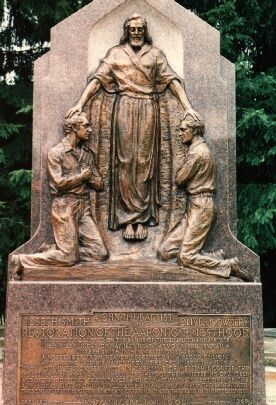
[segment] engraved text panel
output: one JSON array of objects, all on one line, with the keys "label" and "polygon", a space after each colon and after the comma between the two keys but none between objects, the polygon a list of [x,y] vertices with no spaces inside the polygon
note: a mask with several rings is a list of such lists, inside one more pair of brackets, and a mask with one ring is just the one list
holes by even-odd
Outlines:
[{"label": "engraved text panel", "polygon": [[252,404],[251,317],[244,315],[190,315],[173,312],[96,312],[86,315],[21,315],[20,357],[18,399],[19,405],[43,405],[166,404],[200,404],[209,405]]}]

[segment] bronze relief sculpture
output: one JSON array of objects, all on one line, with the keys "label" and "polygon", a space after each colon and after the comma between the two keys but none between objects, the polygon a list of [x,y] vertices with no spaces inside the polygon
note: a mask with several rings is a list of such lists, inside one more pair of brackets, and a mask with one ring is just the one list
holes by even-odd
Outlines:
[{"label": "bronze relief sculpture", "polygon": [[[109,193],[108,216],[106,226],[111,232],[111,239],[120,228],[126,245],[131,247],[135,241],[138,251],[141,246],[138,242],[148,243],[148,226],[160,226],[160,208],[166,211],[167,218],[162,224],[164,231],[162,240],[150,246],[152,251],[151,260],[178,262],[178,271],[189,268],[198,272],[225,278],[233,276],[252,282],[252,277],[241,268],[237,258],[225,259],[223,250],[209,253],[203,251],[214,217],[215,163],[208,147],[203,138],[204,125],[198,113],[193,110],[185,92],[181,78],[171,68],[164,53],[153,45],[149,34],[146,20],[135,13],[125,21],[123,35],[118,46],[111,47],[97,69],[89,76],[88,83],[77,104],[67,112],[64,124],[64,139],[48,152],[49,183],[52,197],[51,219],[55,245],[33,254],[13,255],[14,278],[20,278],[25,267],[72,266],[80,262],[107,261],[111,254],[103,224],[97,217],[95,206],[95,193]],[[169,91],[180,107],[182,119],[179,132],[174,128],[174,144],[181,143],[180,160],[173,147],[162,150],[163,135],[162,131],[161,102],[164,92]],[[109,147],[97,155],[105,161],[105,171],[99,167],[92,146],[93,138],[91,126],[97,124],[100,139],[102,126],[109,124]],[[96,118],[94,101],[101,92],[112,100],[107,109]],[[162,199],[161,175],[164,155],[167,156],[167,206]],[[179,204],[180,197],[186,196],[187,204]],[[81,112],[88,105],[88,113]],[[175,171],[180,161],[183,166]],[[90,195],[94,189],[94,200]]]},{"label": "bronze relief sculpture", "polygon": [[213,199],[215,188],[215,162],[211,153],[203,137],[204,133],[204,123],[200,120],[187,119],[181,122],[180,129],[182,141],[185,145],[189,145],[189,148],[186,160],[182,168],[177,172],[175,180],[177,186],[181,187],[185,186],[188,199],[188,206],[183,220],[167,234],[158,250],[158,254],[161,260],[169,260],[177,257],[179,264],[185,268],[189,268],[203,273],[215,275],[226,278],[228,278],[232,275],[240,278],[246,281],[253,281],[253,278],[245,271],[241,268],[237,257],[228,259],[224,259],[224,251],[221,249],[216,252],[209,253],[202,250],[209,233],[215,214],[215,209]]},{"label": "bronze relief sculpture", "polygon": [[[219,32],[172,0],[110,1],[89,1],[87,6],[54,27],[51,34],[51,51],[35,61],[32,205],[32,234],[30,240],[10,254],[5,347],[4,401],[8,404],[47,403],[104,404],[149,403],[264,403],[262,340],[262,305],[258,258],[236,238],[235,185],[235,134],[234,65],[220,55]],[[137,14],[131,15],[135,10],[145,14],[149,24]]]},{"label": "bronze relief sculpture", "polygon": [[52,198],[51,218],[55,244],[47,249],[47,251],[30,254],[13,255],[13,259],[16,271],[15,278],[20,277],[23,267],[64,266],[71,266],[79,262],[90,262],[94,260],[105,261],[108,257],[108,252],[98,229],[97,225],[92,217],[91,211],[89,191],[92,188],[98,191],[103,188],[103,183],[94,161],[93,153],[85,144],[91,133],[91,128],[85,113],[78,113],[64,120],[64,139],[57,145],[48,151],[48,162],[49,182]]},{"label": "bronze relief sculpture", "polygon": [[162,51],[152,45],[152,40],[148,32],[146,20],[135,14],[124,22],[124,32],[119,45],[111,48],[94,73],[89,77],[89,82],[76,106],[67,113],[69,117],[76,112],[80,112],[88,101],[92,97],[102,88],[109,93],[116,93],[116,99],[113,106],[111,144],[111,193],[109,213],[109,228],[113,230],[123,229],[123,237],[127,240],[141,240],[147,238],[149,225],[158,225],[158,207],[160,203],[160,185],[159,181],[160,163],[160,125],[158,95],[168,87],[180,102],[184,112],[197,119],[198,114],[192,109],[181,83],[182,81],[169,65],[165,56]]}]

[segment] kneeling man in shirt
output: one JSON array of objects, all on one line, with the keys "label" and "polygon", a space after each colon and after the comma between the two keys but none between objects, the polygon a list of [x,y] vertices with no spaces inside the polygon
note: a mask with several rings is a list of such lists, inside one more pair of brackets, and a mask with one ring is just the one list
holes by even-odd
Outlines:
[{"label": "kneeling man in shirt", "polygon": [[203,137],[204,133],[204,125],[202,121],[190,118],[181,122],[180,131],[181,140],[184,144],[189,146],[187,157],[183,167],[176,173],[175,183],[181,187],[185,186],[188,200],[187,210],[184,219],[181,224],[172,229],[165,238],[158,250],[158,256],[163,260],[168,260],[177,256],[179,264],[186,268],[192,269],[204,273],[227,278],[231,275],[242,279],[245,281],[253,281],[253,277],[241,268],[237,257],[225,259],[223,250],[210,253],[204,252],[202,249],[209,233],[214,218],[215,210],[213,199],[215,188],[215,163],[210,151]]},{"label": "kneeling man in shirt", "polygon": [[95,164],[92,151],[87,147],[85,142],[90,138],[91,128],[85,113],[76,113],[71,117],[64,120],[64,138],[59,144],[49,150],[48,157],[49,184],[52,197],[51,218],[55,245],[43,253],[13,255],[12,262],[15,272],[19,276],[23,267],[37,267],[49,265],[58,266],[71,266],[79,262],[102,261],[108,259],[108,252],[95,222],[92,216],[89,190],[93,189],[99,191],[103,190],[103,182]]}]

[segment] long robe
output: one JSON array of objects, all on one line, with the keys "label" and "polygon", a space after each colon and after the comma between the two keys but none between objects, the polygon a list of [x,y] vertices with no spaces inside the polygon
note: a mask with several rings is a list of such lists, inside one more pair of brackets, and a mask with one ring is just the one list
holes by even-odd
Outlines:
[{"label": "long robe", "polygon": [[111,154],[109,228],[115,230],[126,224],[145,223],[152,225],[158,224],[158,212],[160,188],[159,180],[160,128],[158,94],[164,91],[173,79],[181,80],[169,65],[162,51],[149,45],[144,45],[138,53],[134,52],[130,44],[116,46],[109,50],[106,56],[101,62],[96,72],[91,75],[89,80],[97,79],[108,93],[116,93],[112,117]]}]

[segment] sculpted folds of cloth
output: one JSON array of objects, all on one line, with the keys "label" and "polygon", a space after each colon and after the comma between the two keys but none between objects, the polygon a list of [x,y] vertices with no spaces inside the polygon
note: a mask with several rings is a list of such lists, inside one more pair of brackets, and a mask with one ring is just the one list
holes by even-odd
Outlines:
[{"label": "sculpted folds of cloth", "polygon": [[45,245],[44,251],[30,254],[13,255],[14,278],[21,278],[23,269],[27,267],[60,266],[62,267],[71,266],[79,262],[105,261],[109,255],[91,211],[90,197],[89,193],[91,189],[99,191],[103,188],[102,178],[97,169],[92,152],[85,143],[89,138],[91,133],[91,128],[85,113],[80,113],[66,119],[64,123],[64,138],[60,143],[49,150],[48,157],[49,184],[52,198],[51,213],[51,219],[55,244],[51,246]]},{"label": "sculpted folds of cloth", "polygon": [[174,79],[180,80],[169,66],[163,53],[159,50],[149,45],[144,45],[137,55],[128,43],[124,45],[112,48],[108,53],[91,79],[97,79],[107,92],[119,92],[114,105],[112,142],[113,146],[111,190],[112,195],[110,211],[109,228],[117,231],[121,226],[129,224],[143,224],[154,225],[158,224],[159,186],[159,146],[160,140],[158,100],[156,96],[157,88],[164,89]]},{"label": "sculpted folds of cloth", "polygon": [[[159,95],[169,88],[171,92],[178,100],[183,111],[183,120],[180,126],[181,139],[188,149],[186,160],[174,178],[172,169],[170,176],[171,188],[175,190],[184,186],[188,202],[186,212],[181,213],[182,220],[172,222],[156,253],[161,260],[177,259],[181,266],[201,272],[227,278],[233,275],[248,281],[253,279],[241,269],[237,258],[225,259],[223,251],[207,253],[202,250],[207,239],[214,216],[213,195],[215,191],[215,163],[208,147],[203,138],[204,125],[199,116],[192,108],[185,93],[181,79],[170,67],[163,52],[152,45],[146,22],[140,15],[135,14],[124,22],[124,32],[119,45],[110,48],[96,70],[89,76],[88,83],[76,106],[68,111],[64,126],[65,138],[48,152],[48,169],[50,177],[50,188],[53,200],[51,212],[55,246],[47,251],[16,256],[12,257],[17,263],[17,276],[20,268],[49,265],[60,266],[70,266],[82,261],[104,261],[108,259],[109,254],[92,213],[89,188],[99,191],[103,191],[104,183],[95,163],[93,153],[86,144],[91,134],[91,128],[87,118],[91,118],[93,110],[93,98],[101,89],[107,94],[112,95],[113,99],[110,128],[109,213],[108,227],[113,231],[121,229],[124,240],[142,240],[148,237],[148,226],[158,226],[161,189],[160,181],[161,145],[161,132]],[[90,115],[81,111],[90,100]],[[171,149],[170,164],[173,165],[174,156]]]},{"label": "sculpted folds of cloth", "polygon": [[158,224],[158,208],[160,204],[160,167],[160,124],[158,94],[163,93],[168,86],[180,102],[184,115],[189,114],[195,118],[199,116],[193,111],[182,86],[182,81],[169,65],[163,52],[152,45],[152,40],[148,32],[146,21],[140,15],[134,15],[125,21],[124,28],[124,33],[119,45],[114,47],[109,50],[97,69],[89,78],[89,83],[83,93],[77,105],[68,112],[69,116],[77,111],[81,111],[88,100],[102,88],[107,92],[116,94],[116,98],[113,106],[111,140],[111,164],[109,222],[109,228],[115,231],[123,227],[123,236],[126,240],[135,239],[146,239],[148,232],[146,227]]},{"label": "sculpted folds of cloth", "polygon": [[181,222],[167,233],[158,250],[158,255],[161,260],[166,260],[177,258],[180,265],[186,268],[191,269],[207,274],[228,278],[232,275],[247,281],[253,281],[252,276],[241,268],[237,257],[226,259],[224,251],[221,249],[215,252],[206,252],[202,250],[209,234],[212,223],[214,219],[215,209],[213,199],[215,188],[215,162],[211,153],[203,137],[204,133],[204,123],[200,120],[193,120],[189,119],[182,121],[180,127],[182,142],[189,147],[185,163],[179,170],[176,175],[175,182],[180,187],[185,187],[188,200],[187,208],[184,216]]}]

